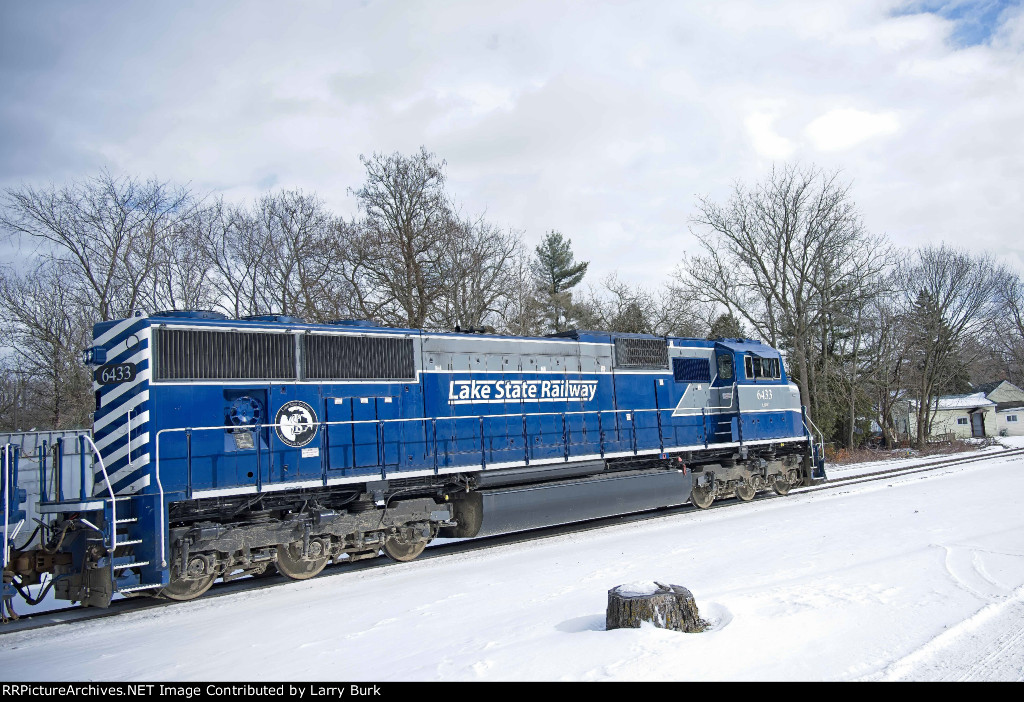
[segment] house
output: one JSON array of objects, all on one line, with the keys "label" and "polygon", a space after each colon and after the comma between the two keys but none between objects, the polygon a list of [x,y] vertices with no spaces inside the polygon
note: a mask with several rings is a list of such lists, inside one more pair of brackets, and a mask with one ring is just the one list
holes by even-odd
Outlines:
[{"label": "house", "polygon": [[[996,435],[996,403],[986,397],[982,391],[970,394],[942,396],[934,400],[933,411],[933,419],[929,438],[978,438]],[[896,406],[896,428],[900,434],[912,440],[916,438],[917,430],[916,423],[917,401],[911,400]]]},{"label": "house", "polygon": [[975,390],[984,394],[987,399],[996,403],[994,421],[994,435],[1003,436],[1013,436],[1024,435],[1024,390],[1007,381],[998,381],[977,386]]},{"label": "house", "polygon": [[[929,438],[951,437],[960,438],[973,438],[1024,435],[1024,390],[1006,380],[976,386],[971,394],[942,396],[934,400],[934,417]],[[917,403],[913,400],[897,403],[894,413],[895,424],[898,435],[913,440],[916,436],[916,415]]]}]

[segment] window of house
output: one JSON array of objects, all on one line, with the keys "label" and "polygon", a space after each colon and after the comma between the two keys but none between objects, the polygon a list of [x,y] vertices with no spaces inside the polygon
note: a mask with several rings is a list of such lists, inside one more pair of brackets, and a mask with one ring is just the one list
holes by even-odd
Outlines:
[{"label": "window of house", "polygon": [[967,425],[970,421],[966,418],[958,418],[956,422],[960,425]]},{"label": "window of house", "polygon": [[1007,415],[1006,420],[1008,422],[1017,422],[1018,420],[1018,415],[1014,414],[1010,415]]}]

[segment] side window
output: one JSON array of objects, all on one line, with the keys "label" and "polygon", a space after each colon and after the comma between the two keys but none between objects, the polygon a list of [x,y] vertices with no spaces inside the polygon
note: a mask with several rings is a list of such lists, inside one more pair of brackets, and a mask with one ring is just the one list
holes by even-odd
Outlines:
[{"label": "side window", "polygon": [[733,360],[731,355],[727,354],[717,355],[718,373],[720,380],[732,380],[733,376]]},{"label": "side window", "polygon": [[764,378],[773,379],[777,379],[781,378],[780,367],[780,363],[778,359],[763,358],[745,355],[744,360],[746,379],[760,379]]}]

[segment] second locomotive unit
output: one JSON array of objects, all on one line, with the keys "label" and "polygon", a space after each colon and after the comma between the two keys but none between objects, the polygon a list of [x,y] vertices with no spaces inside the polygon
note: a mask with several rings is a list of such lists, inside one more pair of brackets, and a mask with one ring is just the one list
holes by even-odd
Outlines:
[{"label": "second locomotive unit", "polygon": [[[779,352],[754,340],[709,340],[584,331],[534,338],[387,328],[355,321],[316,325],[280,315],[233,320],[211,312],[169,312],[97,324],[86,359],[94,368],[96,407],[91,435],[81,437],[81,467],[64,459],[65,446],[49,447],[39,461],[42,483],[55,487],[38,504],[47,519],[37,541],[5,553],[5,581],[20,592],[50,572],[56,597],[104,607],[115,593],[190,599],[204,593],[214,581],[277,571],[293,579],[312,578],[329,563],[376,557],[382,551],[395,560],[413,560],[435,536],[468,537],[684,504],[705,508],[722,496],[747,500],[766,487],[784,495],[794,486],[824,480],[823,462]],[[5,510],[18,509],[17,480],[4,479]],[[5,475],[18,473],[5,452]]]}]

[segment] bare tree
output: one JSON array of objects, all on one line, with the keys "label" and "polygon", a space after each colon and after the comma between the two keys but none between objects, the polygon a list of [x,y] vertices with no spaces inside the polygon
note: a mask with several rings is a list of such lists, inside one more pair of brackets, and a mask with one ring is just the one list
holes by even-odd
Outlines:
[{"label": "bare tree", "polygon": [[525,252],[521,251],[510,260],[508,286],[502,299],[503,305],[498,316],[497,331],[504,333],[525,336],[537,336],[543,334],[545,329],[544,314],[544,306],[537,296],[531,272],[531,263]]},{"label": "bare tree", "polygon": [[897,421],[897,409],[903,405],[907,398],[907,376],[909,365],[907,332],[897,287],[886,286],[883,292],[874,298],[864,312],[863,339],[864,351],[859,385],[868,399],[871,415],[880,428],[886,445],[892,447],[904,429]]},{"label": "bare tree", "polygon": [[1016,384],[1024,388],[1024,282],[1019,275],[1006,270],[1000,278],[996,301],[997,305],[991,334],[985,337],[988,347],[997,353],[1002,368],[1002,375]]},{"label": "bare tree", "polygon": [[336,226],[335,218],[315,195],[306,195],[298,191],[284,191],[261,199],[257,206],[258,222],[264,233],[263,239],[272,255],[263,259],[265,296],[271,308],[262,311],[300,316],[310,321],[327,321],[337,317],[339,309],[347,309],[347,283],[344,275],[348,260],[348,241],[343,235],[343,230]]},{"label": "bare tree", "polygon": [[275,253],[271,248],[265,231],[260,227],[258,218],[244,207],[232,206],[219,199],[199,212],[195,226],[203,256],[211,263],[216,283],[221,293],[216,305],[229,315],[236,317],[257,314],[269,307],[263,277],[266,263]]},{"label": "bare tree", "polygon": [[80,352],[91,341],[90,311],[80,306],[63,282],[71,265],[62,266],[59,262],[44,261],[23,278],[8,269],[0,275],[0,313],[3,317],[3,342],[12,348],[15,366],[20,374],[19,381],[20,397],[15,398],[20,408],[25,406],[25,387],[33,388],[31,404],[48,409],[41,418],[45,426],[57,428],[84,425],[91,407],[91,378],[79,359]]},{"label": "bare tree", "polygon": [[504,231],[484,220],[482,216],[474,220],[451,221],[446,230],[447,240],[442,248],[439,264],[445,286],[435,313],[434,325],[440,328],[500,326],[503,315],[509,304],[509,292],[515,287],[516,261],[524,255],[521,236],[517,232]]},{"label": "bare tree", "polygon": [[955,388],[956,376],[965,377],[964,369],[973,359],[966,354],[966,340],[983,334],[995,315],[997,295],[1005,274],[989,255],[977,255],[958,249],[942,245],[921,248],[901,269],[901,280],[904,296],[904,319],[911,336],[909,342],[913,361],[911,381],[916,402],[916,436],[919,443],[924,441],[930,431],[936,408],[936,400],[942,393]]},{"label": "bare tree", "polygon": [[330,213],[316,196],[296,191],[283,191],[264,195],[250,207],[229,206],[219,201],[204,209],[193,225],[198,233],[203,257],[209,261],[212,288],[218,291],[216,305],[235,317],[274,313],[298,316],[311,321],[326,321],[351,315],[353,308],[351,287],[347,277],[351,267],[349,247],[352,236],[349,227]]},{"label": "bare tree", "polygon": [[366,180],[360,188],[351,192],[356,196],[362,216],[356,227],[352,250],[353,269],[349,277],[352,287],[359,291],[358,302],[365,316],[396,325],[421,328],[427,325],[439,300],[449,286],[442,273],[445,243],[450,239],[449,227],[455,219],[445,189],[444,163],[422,148],[413,156],[375,154],[371,157],[359,157],[366,170]]},{"label": "bare tree", "polygon": [[42,253],[72,264],[64,283],[78,289],[81,302],[92,306],[99,321],[126,315],[141,303],[152,288],[151,276],[159,260],[160,242],[190,208],[191,202],[188,192],[154,180],[144,182],[128,177],[116,178],[104,171],[97,177],[60,188],[54,186],[38,189],[28,186],[6,189],[0,223],[11,234],[28,236],[43,244]]},{"label": "bare tree", "polygon": [[195,207],[182,215],[157,242],[157,262],[152,275],[152,293],[147,303],[150,310],[181,309],[211,309],[217,306],[224,294],[224,289],[217,285],[215,264],[205,247],[206,242],[215,240],[222,235],[219,218],[223,205],[219,200],[209,205]]},{"label": "bare tree", "polygon": [[786,165],[750,189],[738,183],[724,206],[702,197],[698,202],[699,213],[693,221],[704,254],[686,259],[676,274],[676,284],[688,298],[738,316],[769,344],[788,350],[790,372],[799,386],[804,403],[827,435],[834,426],[846,402],[836,403],[837,379],[833,357],[848,340],[844,338],[871,291],[866,283],[884,269],[889,252],[882,239],[866,233],[850,194],[850,185],[840,182],[838,173],[825,174],[820,169]]}]

